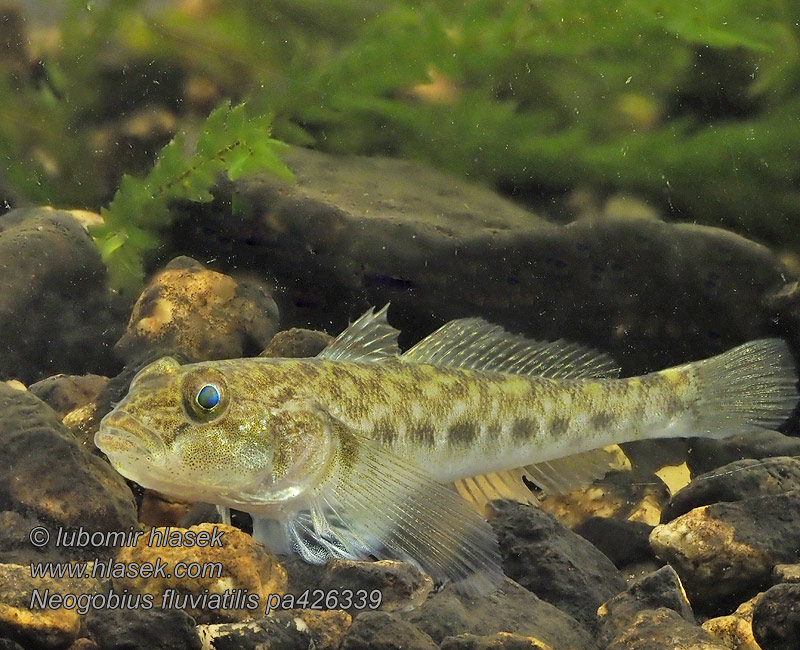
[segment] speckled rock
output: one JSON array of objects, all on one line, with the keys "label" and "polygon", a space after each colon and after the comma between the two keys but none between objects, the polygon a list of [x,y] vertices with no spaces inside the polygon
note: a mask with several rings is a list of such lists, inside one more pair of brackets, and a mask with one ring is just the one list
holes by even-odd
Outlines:
[{"label": "speckled rock", "polygon": [[773,569],[773,581],[776,583],[800,583],[800,564],[777,564]]},{"label": "speckled rock", "polygon": [[754,607],[763,594],[759,594],[741,604],[732,614],[708,619],[702,624],[702,628],[723,645],[733,650],[763,650],[756,641],[753,635],[752,622]]},{"label": "speckled rock", "polygon": [[201,641],[203,650],[316,650],[312,634],[305,623],[301,618],[283,613],[281,615],[271,616],[243,623],[231,623],[204,625],[199,625],[197,631]]},{"label": "speckled rock", "polygon": [[707,473],[695,477],[690,484],[673,496],[662,512],[662,521],[667,522],[697,507],[719,502],[729,502],[772,494],[778,494],[800,489],[800,458],[777,457],[760,459],[746,459],[734,462]]},{"label": "speckled rock", "polygon": [[152,278],[134,306],[126,332],[116,344],[116,351],[128,362],[141,358],[145,352],[156,350],[171,354],[177,350],[193,361],[252,356],[263,350],[278,328],[278,309],[268,289],[256,280],[237,280],[229,276],[207,269],[200,263],[188,257],[178,257]]},{"label": "speckled rock", "polygon": [[108,381],[107,377],[91,374],[78,376],[61,374],[46,378],[31,385],[29,390],[47,404],[63,418],[68,413],[93,401]]},{"label": "speckled rock", "polygon": [[[201,524],[188,529],[168,528],[156,528],[142,536],[135,546],[123,547],[117,557],[118,562],[167,562],[166,576],[123,578],[114,578],[113,585],[118,592],[124,589],[137,593],[155,595],[155,607],[162,607],[162,596],[168,588],[180,592],[165,606],[183,609],[199,622],[233,622],[251,619],[263,614],[268,594],[285,592],[287,584],[286,573],[277,560],[249,535],[232,526],[221,524]],[[205,533],[210,544],[206,546],[192,545],[163,546],[157,537],[150,538],[150,534],[183,534],[188,531]],[[179,562],[196,562],[205,567],[217,562],[221,567],[221,572],[216,568],[208,568],[208,575],[195,578],[175,576],[173,570]],[[200,606],[194,607],[182,600],[184,595],[223,594],[228,592],[230,603],[224,608],[201,602]],[[248,594],[259,598],[255,600],[245,598]]]},{"label": "speckled rock", "polygon": [[798,299],[770,300],[794,280],[776,255],[764,247],[721,229],[665,222],[621,209],[599,218],[580,219],[565,225],[549,222],[489,190],[411,162],[375,157],[338,157],[294,147],[284,157],[298,180],[290,185],[266,175],[240,179],[234,187],[252,210],[233,226],[228,215],[206,210],[201,218],[177,220],[172,233],[184,250],[198,250],[240,263],[269,259],[269,268],[285,291],[282,303],[284,322],[339,332],[368,306],[392,301],[395,324],[414,340],[450,318],[478,315],[516,331],[544,339],[565,338],[603,349],[621,362],[625,373],[638,373],[708,356],[754,338],[800,331],[792,308]]},{"label": "speckled rock", "polygon": [[626,471],[612,473],[588,486],[563,495],[548,495],[542,501],[541,509],[554,515],[561,523],[570,528],[574,528],[590,518],[595,517],[622,519],[653,525],[659,523],[661,509],[669,500],[669,492],[663,481],[654,474],[644,476]]},{"label": "speckled rock", "polygon": [[755,590],[767,581],[775,564],[795,562],[800,558],[800,548],[796,542],[800,537],[800,519],[796,516],[800,509],[800,489],[783,494],[752,498],[730,503],[718,503],[697,508],[653,530],[649,540],[657,555],[672,564],[678,572],[693,603],[697,600],[706,603],[713,600],[739,596],[749,590]]},{"label": "speckled rock", "polygon": [[344,638],[341,650],[438,650],[438,646],[431,637],[416,626],[390,613],[384,612],[364,612],[356,618]]},{"label": "speckled rock", "polygon": [[28,383],[59,372],[79,373],[88,371],[114,373],[117,364],[107,350],[122,329],[122,311],[112,306],[116,303],[105,287],[105,270],[97,248],[80,222],[68,212],[43,208],[23,208],[0,214],[0,313],[0,338],[5,344],[0,347],[0,378],[16,377]]},{"label": "speckled rock", "polygon": [[481,636],[470,634],[466,634],[445,638],[440,645],[441,650],[552,650],[551,646],[536,638],[507,633],[499,633],[491,636]]},{"label": "speckled rock", "polygon": [[173,610],[164,610],[155,607],[151,609],[138,608],[128,609],[94,609],[87,617],[87,627],[92,639],[100,646],[101,650],[151,650],[155,648],[162,650],[200,650],[201,645],[193,619],[181,611]]},{"label": "speckled rock", "polygon": [[313,650],[338,650],[353,620],[350,614],[342,610],[331,609],[327,610],[296,609],[286,611],[285,615],[300,619],[307,627],[313,642]]},{"label": "speckled rock", "polygon": [[632,564],[655,559],[649,543],[649,535],[654,527],[642,522],[600,517],[593,517],[578,525],[574,531],[596,547],[613,562],[616,567],[621,569]]},{"label": "speckled rock", "polygon": [[605,650],[729,650],[727,647],[716,641],[703,629],[686,621],[675,611],[665,608],[660,608],[655,610],[644,610],[637,615],[632,624],[609,644]]},{"label": "speckled rock", "polygon": [[316,356],[335,338],[324,332],[299,328],[294,328],[278,332],[259,356],[270,357],[299,358]]},{"label": "speckled rock", "polygon": [[[760,431],[718,440],[703,438],[692,438],[687,463],[693,476],[703,474],[733,462],[748,458],[753,459],[758,459],[781,456],[800,456],[800,438],[785,435],[776,431]],[[800,359],[796,349],[794,357]]]},{"label": "speckled rock", "polygon": [[57,599],[68,594],[89,598],[100,591],[100,583],[90,578],[32,578],[30,565],[0,564],[0,637],[7,637],[26,645],[46,650],[64,648],[77,638],[85,611],[80,611],[74,600],[65,603]]},{"label": "speckled rock", "polygon": [[631,626],[639,612],[646,610],[653,610],[663,607],[675,611],[687,622],[695,625],[695,618],[677,574],[671,567],[667,566],[643,577],[633,583],[623,592],[604,603],[598,610],[598,618],[601,624],[600,641],[602,648]]},{"label": "speckled rock", "polygon": [[763,650],[796,650],[800,641],[800,584],[779,584],[766,591],[758,601],[754,608],[752,624],[754,637]]},{"label": "speckled rock", "polygon": [[355,592],[363,590],[369,593],[379,589],[381,593],[380,610],[389,612],[410,610],[417,607],[423,603],[433,588],[433,580],[414,566],[405,562],[385,560],[375,562],[342,560],[336,559],[328,563],[318,587],[324,591],[349,589]]},{"label": "speckled rock", "polygon": [[626,585],[622,576],[610,560],[586,540],[562,525],[551,515],[536,508],[511,502],[496,502],[497,514],[491,522],[498,536],[504,571],[508,576],[544,600],[568,613],[590,629],[596,627],[596,611],[601,604],[624,589]]},{"label": "speckled rock", "polygon": [[[132,495],[121,476],[103,460],[83,450],[74,437],[61,423],[56,413],[30,392],[16,391],[0,383],[0,455],[6,464],[6,471],[0,472],[0,509],[12,510],[34,516],[53,525],[72,527],[82,526],[89,531],[125,530],[136,524],[136,510]],[[105,553],[103,549],[75,549],[77,555],[82,551],[95,555]]]},{"label": "speckled rock", "polygon": [[469,598],[459,595],[449,587],[433,595],[419,609],[402,614],[403,618],[415,624],[440,644],[445,637],[467,633],[483,636],[504,632],[534,637],[548,643],[555,650],[595,650],[595,645],[587,629],[573,617],[539,598],[512,580],[506,579],[499,589],[488,595],[477,598]]}]

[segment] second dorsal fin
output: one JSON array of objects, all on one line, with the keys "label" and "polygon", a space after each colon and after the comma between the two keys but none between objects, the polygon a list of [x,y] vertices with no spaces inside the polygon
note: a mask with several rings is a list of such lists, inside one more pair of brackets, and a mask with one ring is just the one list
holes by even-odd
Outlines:
[{"label": "second dorsal fin", "polygon": [[561,340],[550,342],[535,341],[506,331],[501,327],[477,318],[452,320],[415,345],[401,356],[402,361],[470,369],[538,376],[554,379],[567,379],[617,377],[620,369],[611,358],[606,355],[582,346]]},{"label": "second dorsal fin", "polygon": [[372,307],[333,340],[317,357],[328,360],[345,361],[358,361],[362,362],[377,361],[391,357],[397,357],[400,353],[397,340],[400,331],[388,324],[386,316],[389,305],[388,303],[376,313]]}]

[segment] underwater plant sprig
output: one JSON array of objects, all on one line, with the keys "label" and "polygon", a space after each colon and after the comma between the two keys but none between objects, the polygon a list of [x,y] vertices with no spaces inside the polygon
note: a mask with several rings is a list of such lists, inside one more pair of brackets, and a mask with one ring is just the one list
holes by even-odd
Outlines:
[{"label": "underwater plant sprig", "polygon": [[267,171],[287,180],[293,180],[293,174],[279,158],[279,154],[287,145],[270,137],[271,115],[249,115],[244,103],[232,107],[228,101],[211,112],[203,125],[194,153],[186,153],[186,134],[180,131],[161,151],[153,168],[146,177],[139,179],[125,174],[110,204],[101,210],[103,223],[91,228],[90,232],[108,269],[110,287],[120,291],[132,291],[140,286],[144,275],[143,254],[159,246],[161,231],[170,224],[169,201],[181,199],[197,202],[208,202],[214,199],[211,190],[215,184],[217,174],[224,172],[232,181],[246,174]]}]

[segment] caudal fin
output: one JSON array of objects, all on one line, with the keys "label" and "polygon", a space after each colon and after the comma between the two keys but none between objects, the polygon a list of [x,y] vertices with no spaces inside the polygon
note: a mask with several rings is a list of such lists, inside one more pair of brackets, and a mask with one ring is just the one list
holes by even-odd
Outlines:
[{"label": "caudal fin", "polygon": [[772,429],[783,423],[793,411],[798,401],[797,378],[794,360],[786,343],[779,339],[762,339],[749,342],[718,356],[697,363],[696,370],[700,393],[697,404],[696,421],[691,435],[719,438],[764,429]]}]

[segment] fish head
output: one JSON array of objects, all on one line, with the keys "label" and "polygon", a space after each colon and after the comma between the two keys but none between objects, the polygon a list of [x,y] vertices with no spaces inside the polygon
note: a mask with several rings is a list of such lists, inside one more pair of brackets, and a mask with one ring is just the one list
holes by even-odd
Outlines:
[{"label": "fish head", "polygon": [[134,377],[128,393],[102,421],[94,442],[122,475],[144,486],[183,500],[207,502],[236,508],[255,513],[276,505],[287,504],[310,491],[330,464],[332,456],[332,434],[324,416],[306,404],[290,403],[269,406],[250,381],[243,381],[235,360],[181,365],[172,357],[164,357],[145,367]]}]

